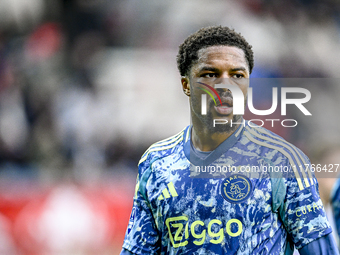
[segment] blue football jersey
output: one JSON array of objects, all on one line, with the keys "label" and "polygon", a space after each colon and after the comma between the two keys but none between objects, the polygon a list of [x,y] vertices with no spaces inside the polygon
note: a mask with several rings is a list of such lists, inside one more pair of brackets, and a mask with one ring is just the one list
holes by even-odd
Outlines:
[{"label": "blue football jersey", "polygon": [[340,240],[339,238],[340,232],[340,179],[337,179],[332,189],[331,196],[331,202],[333,213],[333,215],[334,221],[338,236],[338,240]]},{"label": "blue football jersey", "polygon": [[204,155],[192,149],[190,134],[191,126],[174,136],[154,144],[144,153],[140,161],[133,206],[124,242],[123,247],[135,254],[263,254],[277,255],[293,253],[294,245],[298,249],[332,231],[319,196],[317,180],[309,168],[309,159],[298,149],[275,134],[262,127],[249,126],[247,121],[245,125],[240,125],[236,131],[213,151]]}]

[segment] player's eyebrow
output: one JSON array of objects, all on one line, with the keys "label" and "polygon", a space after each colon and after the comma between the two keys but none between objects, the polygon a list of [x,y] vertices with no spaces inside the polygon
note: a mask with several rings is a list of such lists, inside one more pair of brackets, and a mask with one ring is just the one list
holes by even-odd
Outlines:
[{"label": "player's eyebrow", "polygon": [[232,68],[231,71],[246,71],[246,68],[244,67],[241,67],[237,68]]},{"label": "player's eyebrow", "polygon": [[214,67],[204,66],[199,70],[199,72],[208,71],[215,72],[219,72],[219,69]]},{"label": "player's eyebrow", "polygon": [[[199,71],[199,72],[208,71],[215,72],[219,72],[220,70],[218,68],[206,66],[203,66]],[[236,67],[238,68],[233,68],[229,70],[233,72],[238,71],[244,71],[248,70],[244,67]]]}]

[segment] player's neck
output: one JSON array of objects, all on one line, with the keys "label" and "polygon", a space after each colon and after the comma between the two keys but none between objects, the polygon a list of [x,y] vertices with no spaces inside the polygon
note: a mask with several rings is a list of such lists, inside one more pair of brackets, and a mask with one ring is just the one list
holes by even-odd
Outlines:
[{"label": "player's neck", "polygon": [[[194,147],[202,151],[211,151],[215,150],[218,146],[234,133],[237,128],[235,130],[228,132],[212,132],[207,128],[200,126],[193,125],[191,132],[191,136],[192,142]],[[237,127],[239,126],[238,124]]]}]

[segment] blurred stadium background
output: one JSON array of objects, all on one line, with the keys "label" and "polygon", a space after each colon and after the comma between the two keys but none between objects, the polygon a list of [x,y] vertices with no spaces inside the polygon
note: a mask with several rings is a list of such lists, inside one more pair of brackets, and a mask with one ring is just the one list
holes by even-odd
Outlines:
[{"label": "blurred stadium background", "polygon": [[151,0],[0,0],[0,254],[18,255],[25,254],[119,254],[131,208],[139,158],[151,143],[176,133],[189,123],[189,111],[187,99],[181,91],[180,78],[176,68],[176,55],[179,44],[191,33],[203,26],[220,24],[229,26],[242,33],[254,48],[255,60],[254,78],[304,78],[318,81],[316,85],[311,84],[312,97],[317,99],[309,106],[318,116],[303,121],[294,129],[274,130],[306,152],[321,161],[317,151],[339,140],[339,104],[340,88],[338,84],[340,60],[340,5],[338,0],[245,0],[238,1],[168,0],[163,1]]}]

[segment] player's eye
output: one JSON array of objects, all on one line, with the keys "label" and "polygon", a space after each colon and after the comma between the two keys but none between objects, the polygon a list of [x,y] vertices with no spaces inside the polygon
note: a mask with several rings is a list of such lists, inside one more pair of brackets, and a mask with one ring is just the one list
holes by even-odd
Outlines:
[{"label": "player's eye", "polygon": [[237,79],[244,78],[244,75],[239,73],[238,74],[234,74],[232,77]]},{"label": "player's eye", "polygon": [[212,78],[217,77],[217,74],[215,73],[204,73],[206,74],[202,74],[201,77],[208,78]]}]

